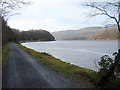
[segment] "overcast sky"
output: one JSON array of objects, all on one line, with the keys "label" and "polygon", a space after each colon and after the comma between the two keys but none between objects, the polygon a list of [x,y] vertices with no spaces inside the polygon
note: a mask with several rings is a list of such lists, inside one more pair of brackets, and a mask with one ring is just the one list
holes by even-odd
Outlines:
[{"label": "overcast sky", "polygon": [[106,23],[111,22],[111,23],[113,22],[106,17],[104,16],[99,16],[89,19],[87,18],[88,16],[89,15],[85,13],[87,13],[91,10],[87,8],[83,8],[80,4],[81,4],[81,0],[30,0],[33,4],[30,5],[21,10],[21,13],[22,14],[11,17],[10,18],[8,21],[8,26],[9,24],[11,28],[15,28],[21,30],[39,29],[43,29],[46,30],[50,32],[66,30],[77,29],[88,27],[97,26],[104,26]]}]

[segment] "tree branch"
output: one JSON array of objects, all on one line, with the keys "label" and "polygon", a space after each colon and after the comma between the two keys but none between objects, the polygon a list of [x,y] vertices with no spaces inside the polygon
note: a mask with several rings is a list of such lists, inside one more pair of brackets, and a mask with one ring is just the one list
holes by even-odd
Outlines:
[{"label": "tree branch", "polygon": [[[116,20],[118,19],[114,16],[110,16],[112,15],[108,14],[107,10],[103,9],[99,7],[94,3],[89,3],[91,4],[86,3],[86,6],[96,9],[102,12],[103,13],[96,13],[90,16],[92,16],[93,17],[99,15],[105,15],[112,19],[114,19],[117,24],[118,26],[119,24],[119,20]],[[120,8],[120,7],[118,7],[118,5],[114,3],[106,3],[110,5],[115,5],[113,6]],[[103,8],[104,8],[104,7],[103,6]]]},{"label": "tree branch", "polygon": [[11,12],[17,8],[22,8],[22,5],[30,5],[32,3],[30,2],[25,2],[22,0],[8,0],[10,1],[4,0],[0,0],[0,5],[1,3],[2,7],[1,11],[2,17],[6,18],[5,17],[13,15],[14,14],[8,15],[11,13],[13,13]]}]

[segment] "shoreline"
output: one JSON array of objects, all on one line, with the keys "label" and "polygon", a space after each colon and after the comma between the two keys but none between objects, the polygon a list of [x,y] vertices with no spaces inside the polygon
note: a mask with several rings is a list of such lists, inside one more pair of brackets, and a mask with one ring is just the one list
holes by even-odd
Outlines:
[{"label": "shoreline", "polygon": [[[112,42],[115,43],[113,42],[117,43],[117,41],[110,41],[106,40],[108,41],[102,40],[104,41],[94,40],[96,41],[92,40],[78,40],[80,41],[76,40],[60,40],[62,41],[58,41],[44,42],[31,42],[21,43],[21,45],[22,45],[35,50],[36,51],[41,52],[45,52],[56,58],[61,59],[61,61],[65,61],[65,62],[73,64],[80,67],[82,66],[82,67],[87,69],[91,69],[98,72],[99,70],[96,66],[95,68],[95,63],[94,63],[96,60],[96,64],[98,62],[102,56],[106,54],[108,55],[113,55],[111,54],[107,54],[108,53],[104,49],[103,52],[99,51],[95,51],[97,50],[96,48],[92,50],[93,49],[86,48],[82,47],[84,48],[79,47],[81,48],[77,48],[80,46],[82,45],[82,46],[87,43],[90,43],[90,47],[92,45],[93,48],[94,44],[94,43],[98,43],[97,42],[101,44],[104,43],[106,43],[103,45],[107,45],[107,42],[109,46],[109,42],[112,43]],[[74,50],[74,47],[70,48],[72,45],[72,44],[78,47],[76,48]],[[87,55],[83,57],[82,56],[81,52],[86,53],[88,53],[83,55]],[[90,60],[88,55],[92,56],[91,57]],[[58,46],[60,46],[60,50],[59,51]],[[89,63],[86,62],[85,64],[85,61],[89,61]],[[35,45],[33,48],[32,44]],[[67,45],[70,47],[67,47],[65,46]],[[89,53],[93,53],[94,54],[89,54]],[[63,44],[65,43],[65,45],[62,45]],[[96,45],[99,46],[99,44]],[[73,54],[71,53],[74,52]],[[59,43],[60,45],[58,45]],[[64,46],[66,47],[62,47]],[[64,53],[65,51],[65,55]],[[47,48],[49,49],[46,49]],[[102,48],[101,49],[102,51]]]},{"label": "shoreline", "polygon": [[[99,40],[103,41],[101,40],[106,41],[115,41],[120,39],[87,39],[81,40],[83,39],[79,39],[77,40],[53,40],[56,41],[92,41],[90,40],[97,41],[101,41]],[[25,42],[52,42],[50,41],[46,41],[34,40],[28,40],[24,41],[19,41],[20,43]]]},{"label": "shoreline", "polygon": [[89,87],[87,88],[94,87],[93,83],[91,82],[93,77],[94,77],[94,74],[95,76],[97,72],[90,69],[83,68],[69,63],[67,63],[48,54],[46,53],[41,53],[36,51],[32,49],[30,49],[24,46],[16,44],[16,45],[22,49],[30,55],[45,65],[49,67],[54,70],[57,74],[61,75],[71,80],[73,84],[78,85],[76,84],[80,84],[84,87]]}]

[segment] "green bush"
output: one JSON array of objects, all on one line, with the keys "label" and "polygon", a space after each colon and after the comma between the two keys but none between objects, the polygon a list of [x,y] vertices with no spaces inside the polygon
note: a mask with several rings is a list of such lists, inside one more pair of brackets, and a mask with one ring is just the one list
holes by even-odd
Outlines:
[{"label": "green bush", "polygon": [[102,76],[103,78],[106,73],[107,73],[111,66],[113,66],[115,59],[116,61],[116,57],[118,54],[116,51],[115,53],[114,52],[112,56],[114,57],[111,57],[107,55],[105,55],[101,57],[101,61],[98,62],[99,66],[101,67],[100,70],[96,76],[95,80],[94,80],[96,84],[101,85],[102,83],[102,87],[109,88],[113,88],[120,87],[120,78],[117,77],[120,75],[120,59],[116,66],[114,71],[110,77],[108,77],[108,81],[107,82],[103,80],[102,81]]},{"label": "green bush", "polygon": [[[101,67],[99,72],[103,73],[102,74],[106,73],[112,64],[114,64],[115,58],[116,57],[118,53],[116,51],[114,54],[113,52],[113,56],[112,54],[113,58],[107,55],[105,55],[101,57],[101,61],[98,62],[99,66]],[[115,69],[114,73],[117,77],[119,75],[120,69],[120,61],[119,61]]]},{"label": "green bush", "polygon": [[112,64],[114,60],[111,58],[109,57],[111,56],[105,55],[101,57],[101,61],[99,62],[98,63],[101,68],[105,69],[109,69],[110,65]]}]

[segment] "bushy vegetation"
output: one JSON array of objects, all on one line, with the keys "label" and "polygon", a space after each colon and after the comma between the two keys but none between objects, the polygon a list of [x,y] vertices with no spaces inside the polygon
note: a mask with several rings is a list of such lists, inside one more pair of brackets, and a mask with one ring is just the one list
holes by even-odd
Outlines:
[{"label": "bushy vegetation", "polygon": [[95,82],[96,86],[102,87],[105,88],[120,88],[120,77],[119,79],[120,73],[120,59],[116,66],[112,74],[112,71],[111,74],[108,78],[107,76],[108,79],[106,80],[104,79],[103,81],[103,77],[105,77],[105,76],[109,71],[112,65],[114,65],[115,60],[118,54],[116,51],[114,54],[113,52],[113,56],[115,57],[111,57],[107,55],[102,56],[100,61],[98,63],[100,67],[101,67],[99,72],[93,77],[93,81]]},{"label": "bushy vegetation", "polygon": [[79,84],[85,87],[94,87],[94,86],[91,82],[91,81],[94,76],[95,74],[96,76],[96,72],[92,70],[88,69],[87,69],[73,65],[74,64],[67,63],[58,59],[57,59],[46,53],[43,53],[37,52],[24,46],[23,46],[16,44],[18,46],[28,53],[29,54],[38,60],[43,64],[51,68],[52,69],[57,73],[64,76],[64,77],[69,78],[72,82],[73,85]]},{"label": "bushy vegetation", "polygon": [[7,44],[3,46],[2,49],[2,66],[3,68],[5,64],[9,53],[9,45]]}]

